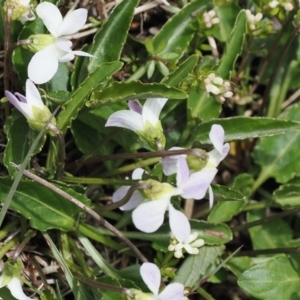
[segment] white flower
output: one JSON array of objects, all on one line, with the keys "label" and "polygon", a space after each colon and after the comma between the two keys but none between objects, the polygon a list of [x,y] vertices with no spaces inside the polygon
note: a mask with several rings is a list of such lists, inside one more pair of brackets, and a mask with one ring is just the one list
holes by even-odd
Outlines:
[{"label": "white flower", "polygon": [[283,0],[279,1],[274,0],[270,2],[269,1],[269,5],[271,8],[275,8],[279,6],[283,7],[286,11],[290,11],[293,10],[294,6],[293,5],[290,1]]},{"label": "white flower", "polygon": [[[32,300],[32,298],[26,296],[22,289],[22,287],[20,279],[16,277],[13,277],[7,284],[6,282],[6,286],[10,291],[13,297],[19,300]],[[2,287],[5,285],[2,285],[2,279],[3,275],[1,275],[0,278],[0,287]]]},{"label": "white flower", "polygon": [[229,98],[232,97],[233,93],[231,91],[231,86],[229,81],[224,81],[221,77],[217,77],[215,73],[210,73],[204,80],[205,88],[208,93],[212,93],[219,102],[223,103],[225,100],[225,98]]},{"label": "white flower", "polygon": [[[36,87],[31,80],[27,79],[26,84],[26,97],[16,92],[15,95],[8,91],[5,91],[5,94],[11,104],[15,106],[26,118],[29,123],[33,129],[40,130],[44,125],[46,121],[50,118],[51,114],[47,106],[45,106],[38,91]],[[55,124],[55,120],[53,117],[51,124]]]},{"label": "white flower", "polygon": [[22,22],[31,21],[35,19],[35,16],[33,12],[30,4],[30,0],[8,0],[4,3],[3,7],[5,11],[10,8],[12,12],[11,16],[12,20],[19,20]]},{"label": "white flower", "polygon": [[203,14],[204,20],[205,23],[207,28],[211,28],[214,24],[218,24],[220,21],[218,17],[214,17],[216,16],[216,12],[213,10],[209,10],[211,11],[206,12]]},{"label": "white flower", "polygon": [[[58,68],[59,62],[68,62],[74,59],[75,55],[95,57],[83,51],[72,51],[71,46],[72,46],[72,42],[62,37],[62,36],[74,34],[82,28],[86,21],[87,17],[87,9],[77,9],[67,14],[63,20],[63,18],[58,8],[54,4],[47,2],[41,2],[36,9],[37,15],[41,18],[48,30],[52,36],[52,41],[49,41],[49,38],[45,37],[47,41],[47,46],[37,52],[32,58],[28,67],[28,75],[31,80],[38,84],[44,83],[50,80],[56,73]],[[31,38],[38,43],[43,43],[43,37],[40,35],[35,36]]]},{"label": "white flower", "polygon": [[141,138],[149,144],[151,148],[157,149],[165,146],[165,139],[159,118],[160,113],[163,107],[168,99],[164,98],[148,98],[145,102],[143,107],[138,101],[132,101],[132,100],[128,102],[129,110],[124,110],[118,111],[112,114],[107,121],[105,125],[106,127],[113,126],[124,128],[131,130],[138,134]]},{"label": "white flower", "polygon": [[140,273],[143,280],[149,289],[152,293],[152,295],[143,299],[160,300],[181,300],[184,296],[184,286],[180,283],[173,283],[166,286],[163,291],[159,293],[159,289],[161,280],[161,276],[159,268],[155,264],[146,262],[148,263],[144,263],[140,268]]},{"label": "white flower", "polygon": [[256,15],[252,14],[253,13],[249,10],[246,10],[247,19],[248,25],[250,29],[250,30],[254,30],[258,28],[259,27],[259,23],[262,19],[263,18],[263,14],[261,13],[257,13]]}]

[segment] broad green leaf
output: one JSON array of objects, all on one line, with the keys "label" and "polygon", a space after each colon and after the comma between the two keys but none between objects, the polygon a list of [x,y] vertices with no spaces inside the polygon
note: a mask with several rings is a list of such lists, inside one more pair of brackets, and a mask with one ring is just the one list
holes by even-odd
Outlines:
[{"label": "broad green leaf", "polygon": [[218,102],[211,96],[208,96],[206,91],[199,89],[199,87],[191,87],[189,94],[187,103],[189,111],[190,114],[192,118],[196,118],[205,121],[211,120],[212,119],[218,117],[222,109],[222,105]]},{"label": "broad green leaf", "polygon": [[219,18],[219,23],[217,24],[218,28],[218,31],[214,32],[214,34],[220,41],[225,42],[228,38],[231,32],[235,22],[237,16],[240,10],[240,9],[237,4],[233,1],[228,5],[220,6],[215,6],[214,9],[216,12],[217,17]]},{"label": "broad green leaf", "polygon": [[[25,117],[18,111],[14,109],[11,116],[6,120],[5,126],[5,130],[7,137],[7,145],[5,149],[4,156],[4,164],[7,168],[10,175],[15,175],[17,172],[11,165],[12,162],[18,165],[23,163],[26,156],[31,145],[39,133],[30,128]],[[46,135],[43,136],[45,137],[41,139],[36,149],[33,154],[39,153],[46,140]]]},{"label": "broad green leaf", "polygon": [[[161,53],[177,53],[178,57],[174,60],[177,61],[183,56],[187,49],[195,33],[194,29],[192,28],[191,24],[196,21],[194,14],[199,12],[205,10],[210,1],[206,0],[196,0],[182,8],[181,11],[176,14],[171,18],[168,21],[152,39],[152,43],[154,47],[154,51],[156,54]],[[169,41],[163,51],[160,51],[160,45],[166,41]]]},{"label": "broad green leaf", "polygon": [[224,79],[230,79],[230,74],[234,69],[235,63],[242,50],[243,46],[244,38],[246,31],[246,24],[247,20],[246,13],[243,9],[238,15],[234,26],[228,39],[226,43],[226,48],[219,65],[217,70],[220,76]]},{"label": "broad green leaf", "polygon": [[46,91],[58,91],[58,90],[67,92],[69,87],[69,69],[66,63],[59,63],[58,69],[56,73],[50,81],[40,86],[41,88],[45,87]]},{"label": "broad green leaf", "polygon": [[238,278],[238,285],[244,290],[252,296],[258,299],[266,300],[275,299],[300,299],[300,291],[299,287],[300,283],[299,262],[297,265],[287,256],[277,256],[261,264],[257,265],[246,271]]},{"label": "broad green leaf", "polygon": [[[295,176],[300,174],[300,154],[299,150],[300,136],[300,131],[298,130],[294,132],[287,131],[280,136],[272,137],[268,137],[260,140],[253,152],[253,157],[255,162],[260,165],[262,170],[256,184],[256,187],[270,177],[274,177],[278,183],[285,183]],[[288,108],[279,118],[282,120],[287,120],[287,124],[293,121],[299,122],[300,118],[300,105],[296,104]]]},{"label": "broad green leaf", "polygon": [[[275,135],[282,135],[282,137],[287,136],[289,132],[296,131],[300,130],[300,123],[293,121],[282,120],[270,118],[254,117],[232,117],[230,118],[218,119],[214,119],[200,124],[196,127],[192,135],[191,141],[198,141],[205,144],[210,144],[209,136],[208,135],[212,125],[217,124],[221,125],[224,129],[225,133],[225,141],[227,142],[236,140],[240,140],[252,138],[263,137]],[[281,137],[274,137],[275,141]],[[295,132],[294,134],[299,134]],[[268,147],[268,151],[270,150]]]},{"label": "broad green leaf", "polygon": [[[88,76],[88,74],[89,74],[87,69],[89,61],[86,56],[77,56],[75,59],[75,61],[73,67],[73,73],[72,71],[70,82],[73,93],[78,87]],[[89,47],[88,45],[84,45],[81,50],[82,51],[87,52],[89,51]]]},{"label": "broad green leaf", "polygon": [[89,73],[92,73],[100,63],[116,61],[120,60],[120,55],[127,37],[127,35],[133,16],[135,6],[138,4],[139,0],[131,0],[129,1],[123,1],[118,5],[114,9],[110,14],[109,17],[95,36],[90,53],[96,56],[96,58],[92,58],[89,63],[88,68]]},{"label": "broad green leaf", "polygon": [[[273,221],[257,226],[250,228],[249,231],[253,247],[253,249],[266,249],[271,248],[286,247],[287,243],[292,239],[293,232],[289,225],[284,221],[280,219],[276,219],[278,220]],[[250,222],[258,220],[263,220],[266,216],[264,210],[256,210],[247,212],[247,222]]]},{"label": "broad green leaf", "polygon": [[292,184],[286,184],[281,186],[276,190],[274,192],[274,201],[284,208],[291,208],[300,205],[300,185]]},{"label": "broad green leaf", "polygon": [[94,92],[91,97],[91,99],[85,104],[92,109],[96,109],[103,105],[126,100],[137,98],[145,98],[162,97],[174,99],[183,99],[187,97],[186,93],[182,90],[159,83],[142,83],[138,81],[134,82],[114,82],[109,86],[100,91]]},{"label": "broad green leaf", "polygon": [[177,69],[162,80],[162,84],[163,83],[169,86],[175,86],[175,87],[183,80],[187,77],[189,73],[191,73],[198,62],[199,58],[198,55],[191,55],[190,57],[186,59],[183,63],[179,65]]},{"label": "broad green leaf", "polygon": [[244,195],[240,192],[232,188],[215,184],[212,184],[212,187],[214,195],[216,200],[226,201],[230,201],[243,200],[245,199]]},{"label": "broad green leaf", "polygon": [[117,61],[118,62],[103,63],[98,66],[93,73],[88,76],[85,80],[72,95],[69,101],[64,104],[61,112],[58,117],[57,123],[57,127],[62,131],[63,131],[71,124],[72,120],[76,118],[79,110],[82,108],[86,100],[92,91],[101,83],[105,82],[109,78],[122,67],[122,63]]},{"label": "broad green leaf", "polygon": [[[75,229],[76,224],[78,220],[81,209],[49,189],[35,182],[28,181],[24,181],[19,183],[17,190],[11,203],[11,207],[30,220],[31,226],[41,231],[43,231],[55,228],[66,231]],[[7,195],[12,184],[12,180],[5,178],[0,178],[0,201],[5,201]],[[61,188],[74,197],[89,206],[89,200],[84,195],[80,194],[69,188]]]},{"label": "broad green leaf", "polygon": [[192,290],[197,287],[200,282],[205,276],[208,272],[210,267],[215,263],[217,258],[222,255],[224,246],[204,246],[199,249],[199,253],[196,255],[189,255],[184,261],[176,273],[175,279],[173,278],[172,282],[176,282],[181,283],[186,287],[190,287]]},{"label": "broad green leaf", "polygon": [[239,276],[245,271],[251,268],[252,265],[253,267],[253,263],[251,258],[247,256],[242,256],[244,257],[234,257],[229,260],[226,264],[227,268],[229,268],[230,271],[237,276]]}]

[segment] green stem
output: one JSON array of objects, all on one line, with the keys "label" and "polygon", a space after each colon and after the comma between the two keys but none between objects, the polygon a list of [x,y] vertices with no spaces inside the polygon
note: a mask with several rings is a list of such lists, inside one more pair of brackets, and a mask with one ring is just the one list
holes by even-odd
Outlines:
[{"label": "green stem", "polygon": [[215,298],[214,298],[201,287],[199,287],[198,286],[197,291],[204,299],[209,300],[215,300]]},{"label": "green stem", "polygon": [[4,239],[13,228],[19,223],[19,219],[15,219],[12,221],[3,228],[1,229],[0,234],[0,240]]},{"label": "green stem", "polygon": [[2,259],[11,248],[18,244],[19,240],[19,236],[16,236],[7,243],[2,246],[1,245],[0,252],[0,259]]},{"label": "green stem", "polygon": [[236,256],[250,256],[263,255],[270,254],[287,253],[285,254],[292,253],[299,253],[299,247],[295,247],[291,248],[285,248],[267,249],[262,249],[258,250],[246,251],[239,252]]},{"label": "green stem", "polygon": [[259,201],[261,202],[256,202],[247,204],[242,210],[243,211],[247,211],[261,209],[265,208],[269,205],[267,205],[267,201]]},{"label": "green stem", "polygon": [[72,183],[96,185],[129,185],[137,183],[137,180],[116,179],[114,178],[92,178],[78,177],[74,177],[62,176],[61,179],[61,181],[68,183]]}]

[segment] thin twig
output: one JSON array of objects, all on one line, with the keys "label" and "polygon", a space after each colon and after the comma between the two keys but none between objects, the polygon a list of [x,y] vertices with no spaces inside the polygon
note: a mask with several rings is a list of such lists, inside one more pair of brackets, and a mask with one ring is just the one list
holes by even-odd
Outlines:
[{"label": "thin twig", "polygon": [[[133,252],[137,255],[142,262],[147,262],[147,260],[144,256],[131,241],[127,238],[118,230],[112,225],[90,208],[88,207],[80,201],[70,195],[47,181],[24,169],[23,173],[25,176],[39,183],[44,186],[53,191],[67,200],[71,202],[80,208],[91,216],[115,235],[120,238],[123,242],[127,244],[127,246],[131,248]],[[12,164],[15,169],[19,170],[19,166],[15,164]]]}]

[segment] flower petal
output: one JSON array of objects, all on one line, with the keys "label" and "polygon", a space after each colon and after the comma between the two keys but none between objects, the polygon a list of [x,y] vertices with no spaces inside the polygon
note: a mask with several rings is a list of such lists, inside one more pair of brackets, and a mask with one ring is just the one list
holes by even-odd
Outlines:
[{"label": "flower petal", "polygon": [[135,180],[142,179],[142,176],[145,171],[145,170],[141,168],[138,168],[134,170],[132,174],[132,179]]},{"label": "flower petal", "polygon": [[179,156],[177,163],[177,174],[176,178],[177,186],[180,188],[182,188],[186,183],[189,179],[189,169],[186,160],[183,156]]},{"label": "flower petal", "polygon": [[147,233],[155,232],[162,224],[164,219],[164,215],[167,208],[170,202],[169,198],[167,199],[158,200],[154,200],[144,203],[140,204],[133,212],[132,217],[134,225],[140,230]]},{"label": "flower petal", "polygon": [[222,126],[217,124],[213,124],[215,125],[212,125],[209,135],[210,140],[215,148],[221,155],[223,152],[224,134],[225,136],[224,130]]},{"label": "flower petal", "polygon": [[105,127],[115,126],[117,127],[126,128],[135,132],[138,131],[143,131],[144,127],[142,121],[142,116],[137,113],[133,111],[127,110],[122,110],[114,113],[110,116],[105,125]]},{"label": "flower petal", "polygon": [[[163,158],[162,158],[161,162],[163,169],[163,173],[167,176],[177,173],[177,163],[179,156],[181,156],[185,158],[187,156],[184,154],[181,155],[167,156]],[[177,147],[173,147],[168,150],[181,150],[185,148]]]},{"label": "flower petal", "polygon": [[161,111],[168,99],[166,98],[148,98],[145,102],[142,113],[143,120],[143,124],[145,124],[147,120],[154,126],[156,126],[156,125],[159,120],[159,116]]},{"label": "flower petal", "polygon": [[[37,84],[41,84],[51,80],[57,71],[58,67],[58,60],[56,56],[56,53],[55,44],[46,47],[40,51],[39,51],[34,55],[29,63],[28,68],[28,75],[31,80]],[[49,3],[47,2],[43,2],[42,4],[45,3]]]},{"label": "flower petal", "polygon": [[20,279],[16,278],[18,277],[13,277],[11,281],[7,284],[7,287],[10,291],[13,297],[14,297],[19,300],[32,300],[32,298],[27,297],[23,291],[22,288]]},{"label": "flower petal", "polygon": [[34,84],[30,79],[27,79],[26,84],[26,95],[27,103],[30,105],[35,106],[42,109],[45,106],[41,98],[40,94],[38,90]]},{"label": "flower petal", "polygon": [[[124,211],[131,210],[135,208],[139,205],[144,201],[144,198],[139,191],[135,191],[128,202],[124,205],[119,208]],[[112,197],[112,200],[114,203],[119,201],[125,196],[128,191],[130,187],[131,186],[121,186],[120,188],[115,191]]]},{"label": "flower petal", "polygon": [[158,299],[159,300],[182,300],[184,296],[184,286],[180,283],[173,283],[171,284],[170,284],[159,294]]},{"label": "flower petal", "polygon": [[26,103],[20,102],[11,92],[7,91],[5,91],[5,94],[8,99],[12,105],[13,105],[24,115],[26,119],[32,119],[33,117],[33,112],[31,106],[30,106]]},{"label": "flower petal", "polygon": [[144,282],[152,293],[157,297],[159,289],[161,278],[160,270],[159,269],[155,264],[146,262],[145,264],[144,262],[140,268],[140,273],[142,278]]},{"label": "flower petal", "polygon": [[143,108],[139,101],[138,100],[134,101],[135,100],[130,100],[129,99],[128,104],[129,109],[138,113],[141,115],[142,115],[142,112]]},{"label": "flower petal", "polygon": [[208,189],[209,191],[209,207],[212,208],[214,200],[214,196],[213,191],[211,186],[210,185]]},{"label": "flower petal", "polygon": [[184,242],[188,241],[191,230],[190,224],[186,216],[181,212],[177,210],[170,204],[169,207],[169,221],[171,230],[174,235],[179,242]]},{"label": "flower petal", "polygon": [[67,14],[64,18],[58,30],[58,36],[70,35],[75,33],[79,31],[84,25],[86,23],[87,17],[87,10],[82,8],[73,11]]},{"label": "flower petal", "polygon": [[60,36],[58,35],[59,29],[63,21],[62,15],[61,14],[58,8],[53,4],[49,2],[41,2],[36,8],[36,12],[40,19],[41,18],[44,24],[47,28],[50,33],[55,37],[56,37]]},{"label": "flower petal", "polygon": [[205,196],[206,192],[215,176],[217,172],[217,169],[205,169],[205,168],[200,171],[192,174],[184,185],[180,187],[183,191],[184,192],[180,195],[184,198],[187,199],[192,198],[196,200],[202,199]]},{"label": "flower petal", "polygon": [[97,58],[97,56],[89,54],[89,53],[83,51],[77,50],[71,52],[74,53],[72,54],[79,56],[91,57],[92,58]]}]

